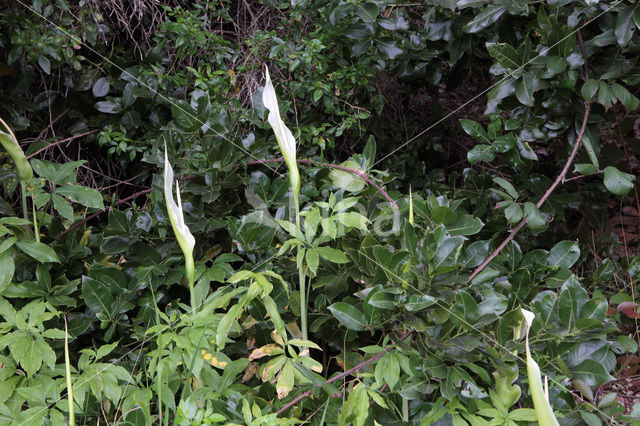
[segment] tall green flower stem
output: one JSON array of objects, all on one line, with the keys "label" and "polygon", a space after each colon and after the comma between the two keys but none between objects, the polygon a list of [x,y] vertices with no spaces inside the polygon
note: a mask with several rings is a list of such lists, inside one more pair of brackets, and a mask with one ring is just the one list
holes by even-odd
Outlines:
[{"label": "tall green flower stem", "polygon": [[194,315],[196,311],[194,290],[195,274],[195,266],[193,254],[193,250],[195,245],[195,239],[191,233],[184,220],[184,216],[182,206],[179,185],[176,181],[176,194],[177,204],[172,193],[174,177],[174,173],[168,159],[167,149],[165,144],[164,171],[164,195],[167,206],[170,222],[181,249],[185,258],[185,271],[188,282],[190,292],[191,314]]},{"label": "tall green flower stem", "polygon": [[[291,131],[285,124],[281,118],[276,93],[267,68],[266,69],[266,81],[262,96],[263,104],[269,111],[268,120],[274,132],[281,152],[289,171],[290,184],[294,202],[296,227],[301,233],[299,197],[300,189],[300,176],[296,159],[296,141]],[[299,246],[297,254],[297,262],[299,282],[300,298],[301,325],[302,339],[308,340],[307,317],[307,309],[306,281],[303,266],[304,249]]]},{"label": "tall green flower stem", "polygon": [[3,125],[4,129],[0,129],[0,143],[10,156],[14,162],[16,167],[16,172],[21,185],[21,192],[23,213],[25,220],[29,220],[28,208],[26,198],[26,181],[33,178],[33,171],[24,153],[19,144],[15,135],[5,121],[0,118],[0,123]]},{"label": "tall green flower stem", "polygon": [[[527,310],[521,309],[522,314],[526,322],[527,327],[525,341],[526,357],[527,371],[530,389],[538,422],[540,426],[559,426],[548,399],[548,385],[544,386],[541,379],[541,372],[538,365],[531,355],[529,344],[529,331],[535,317],[533,313]],[[548,383],[545,376],[545,384]]]}]

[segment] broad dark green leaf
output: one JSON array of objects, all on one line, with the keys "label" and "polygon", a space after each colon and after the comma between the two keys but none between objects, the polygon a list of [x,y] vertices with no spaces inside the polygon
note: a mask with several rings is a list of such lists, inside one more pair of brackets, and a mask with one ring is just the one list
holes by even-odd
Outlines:
[{"label": "broad dark green leaf", "polygon": [[578,242],[574,241],[561,241],[554,246],[550,251],[547,260],[547,265],[560,268],[571,268],[579,258],[580,252]]},{"label": "broad dark green leaf", "polygon": [[48,75],[51,73],[51,66],[50,61],[47,57],[43,55],[39,55],[37,59],[38,63],[44,72]]},{"label": "broad dark green leaf", "polygon": [[523,211],[520,205],[514,202],[512,202],[506,207],[504,211],[505,217],[509,223],[516,223],[521,221],[524,215]]},{"label": "broad dark green leaf", "polygon": [[20,248],[22,251],[40,262],[50,262],[61,263],[55,251],[50,247],[40,242],[29,240],[22,240],[16,242],[16,246]]},{"label": "broad dark green leaf", "polygon": [[364,313],[346,302],[338,302],[329,306],[328,308],[335,318],[347,328],[357,331],[361,331],[365,329],[367,322]]},{"label": "broad dark green leaf", "polygon": [[110,100],[104,101],[100,101],[95,104],[95,108],[99,111],[103,113],[110,114],[116,114],[121,112],[122,110],[121,104],[115,100],[109,101]]},{"label": "broad dark green leaf", "polygon": [[517,69],[520,65],[520,57],[514,48],[510,45],[506,43],[487,43],[486,46],[487,50],[491,56],[497,60],[499,64],[508,69]]},{"label": "broad dark green leaf", "polygon": [[400,370],[400,365],[397,357],[395,353],[387,353],[377,363],[375,370],[376,381],[381,385],[386,382],[392,391],[399,380]]},{"label": "broad dark green leaf", "polygon": [[616,39],[619,45],[622,46],[626,45],[631,39],[636,29],[634,21],[634,6],[630,5],[626,5],[620,9],[619,9],[615,25],[615,33]]},{"label": "broad dark green leaf", "polygon": [[502,15],[506,10],[505,6],[501,5],[489,5],[482,10],[475,18],[463,27],[464,31],[468,33],[475,33],[483,29],[488,27],[497,21]]},{"label": "broad dark green leaf", "polygon": [[458,236],[475,235],[483,228],[484,224],[480,218],[474,217],[470,215],[465,214],[463,215],[458,215],[458,216],[455,222],[447,226],[447,229],[452,236]]},{"label": "broad dark green leaf", "polygon": [[610,86],[605,82],[601,81],[599,84],[599,87],[597,95],[597,102],[604,106],[607,111],[617,100],[616,96]]},{"label": "broad dark green leaf", "polygon": [[334,263],[345,263],[349,261],[345,254],[341,251],[333,248],[327,247],[319,247],[315,249],[320,256],[325,259]]},{"label": "broad dark green leaf", "polygon": [[609,191],[617,195],[625,195],[633,188],[636,177],[634,175],[622,172],[616,168],[611,166],[609,166],[604,169],[604,185]]},{"label": "broad dark green leaf", "polygon": [[77,185],[67,185],[56,188],[55,193],[66,197],[72,201],[76,202],[90,208],[104,209],[103,199],[101,193],[94,189]]},{"label": "broad dark green leaf", "polygon": [[106,96],[109,92],[110,88],[110,85],[108,81],[105,77],[102,77],[97,80],[96,81],[93,86],[92,89],[93,96],[97,98]]},{"label": "broad dark green leaf", "polygon": [[587,359],[578,366],[572,369],[571,372],[574,378],[583,382],[589,386],[600,386],[605,383],[614,379],[605,369],[601,363],[593,360]]},{"label": "broad dark green leaf", "polygon": [[393,60],[398,56],[403,53],[402,49],[398,47],[396,41],[389,39],[378,41],[377,46],[381,53],[382,53],[389,59]]},{"label": "broad dark green leaf", "polygon": [[591,101],[593,97],[596,93],[597,92],[599,87],[599,83],[598,81],[593,79],[588,79],[590,80],[585,81],[581,88],[581,94],[584,100]]},{"label": "broad dark green leaf", "polygon": [[624,105],[627,112],[631,112],[637,109],[640,103],[639,99],[631,93],[624,87],[619,84],[612,84],[611,88],[614,94],[618,99]]},{"label": "broad dark green leaf", "polygon": [[193,131],[197,129],[204,124],[196,117],[195,112],[189,103],[185,101],[180,101],[180,102],[172,104],[171,108],[173,119],[176,123],[186,131]]},{"label": "broad dark green leaf", "polygon": [[535,91],[538,89],[539,83],[538,79],[534,71],[530,71],[523,74],[522,79],[516,85],[516,91],[515,91],[517,99],[523,104],[527,106],[533,107],[535,99],[534,96]]},{"label": "broad dark green leaf", "polygon": [[0,253],[0,295],[8,287],[12,280],[14,275],[15,269],[15,265],[13,259],[11,255],[8,251],[3,252],[5,253]]},{"label": "broad dark green leaf", "polygon": [[495,156],[495,150],[493,146],[489,145],[480,144],[473,147],[467,154],[467,158],[469,162],[473,164],[481,161],[490,162],[494,160]]},{"label": "broad dark green leaf", "polygon": [[82,276],[82,293],[85,303],[95,314],[100,314],[105,317],[109,317],[114,300],[112,295],[107,286],[103,283],[87,276]]},{"label": "broad dark green leaf", "polygon": [[477,141],[484,144],[490,144],[491,141],[487,133],[484,129],[481,124],[473,120],[467,119],[460,119],[459,121],[464,131],[473,138]]},{"label": "broad dark green leaf", "polygon": [[360,17],[364,22],[375,22],[376,19],[379,13],[378,7],[375,3],[371,2],[366,2],[356,7],[356,15]]},{"label": "broad dark green leaf", "polygon": [[532,228],[537,228],[545,226],[546,222],[539,210],[534,204],[530,202],[526,202],[524,208],[524,212],[527,220],[527,224]]}]

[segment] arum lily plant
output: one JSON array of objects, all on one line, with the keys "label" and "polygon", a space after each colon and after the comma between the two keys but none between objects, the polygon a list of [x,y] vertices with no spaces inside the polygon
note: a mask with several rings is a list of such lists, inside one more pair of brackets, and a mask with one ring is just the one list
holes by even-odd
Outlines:
[{"label": "arum lily plant", "polygon": [[[281,118],[276,93],[267,68],[266,69],[266,82],[264,87],[262,100],[265,107],[269,111],[268,120],[275,134],[279,147],[289,171],[290,184],[294,202],[297,229],[300,234],[301,232],[299,198],[300,188],[300,176],[296,159],[296,141],[291,131],[285,124]],[[299,277],[300,297],[301,327],[301,331],[303,340],[308,340],[307,321],[306,285],[304,269],[302,263],[305,250],[299,247],[297,254],[297,261]]]},{"label": "arum lily plant", "polygon": [[172,195],[174,177],[174,173],[168,158],[167,149],[165,144],[164,169],[164,195],[170,221],[172,228],[185,257],[185,271],[189,286],[192,314],[195,314],[195,298],[194,294],[195,266],[193,254],[193,250],[195,245],[195,238],[191,233],[185,222],[182,206],[179,185],[176,181],[176,194],[177,204]]},{"label": "arum lily plant", "polygon": [[531,355],[529,344],[529,331],[535,317],[534,313],[521,308],[522,314],[526,322],[527,327],[526,332],[525,342],[527,366],[527,371],[531,393],[538,422],[540,426],[558,426],[559,424],[549,403],[548,396],[548,385],[545,378],[545,385],[543,389],[540,369],[538,365]]}]

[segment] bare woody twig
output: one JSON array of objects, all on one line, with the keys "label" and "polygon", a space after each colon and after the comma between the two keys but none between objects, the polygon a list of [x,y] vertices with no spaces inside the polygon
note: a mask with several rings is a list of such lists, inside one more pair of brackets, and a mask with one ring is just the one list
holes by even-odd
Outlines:
[{"label": "bare woody twig", "polygon": [[[387,348],[370,358],[360,363],[352,368],[341,373],[327,380],[321,384],[316,384],[315,387],[320,387],[325,384],[328,384],[341,379],[366,366],[380,359],[387,353],[396,347],[394,346],[388,346]],[[279,415],[298,402],[310,395],[313,389],[309,389],[292,400],[279,409],[276,414]],[[412,333],[408,332],[400,338],[400,342],[404,340]]]},{"label": "bare woody twig", "polygon": [[[559,184],[565,182],[565,177],[575,157],[583,139],[591,106],[590,102],[586,101],[582,124],[579,133],[572,150],[562,170],[555,180],[536,204],[539,209]],[[491,254],[487,259],[472,272],[469,279],[472,279],[485,269],[486,267],[516,235],[519,230],[523,227],[526,222],[526,217],[514,228],[510,231],[509,235]],[[589,77],[586,50],[584,44],[580,31],[576,32],[582,54],[585,60],[583,67],[583,78],[587,81]]]},{"label": "bare woody twig", "polygon": [[[361,177],[364,181],[378,190],[389,202],[395,209],[398,209],[398,205],[388,194],[384,189],[378,185],[362,171],[331,163],[322,163],[307,159],[297,159],[296,162],[303,164],[317,165],[345,171]],[[247,165],[251,165],[275,162],[283,162],[284,158],[280,157],[280,158],[261,160],[245,162]]]},{"label": "bare woody twig", "polygon": [[137,197],[148,193],[152,191],[152,188],[147,188],[132,195],[117,201],[111,206],[90,215],[61,232],[55,236],[55,239],[58,239],[67,233],[92,219],[108,210],[109,208],[126,202]]},{"label": "bare woody twig", "polygon": [[[555,189],[564,179],[575,157],[583,139],[591,106],[591,103],[587,101],[585,104],[585,111],[583,117],[582,125],[575,143],[571,152],[562,170],[555,180],[536,204],[539,209]],[[514,228],[510,231],[509,235],[491,254],[485,261],[474,270],[470,276],[471,280],[480,273],[501,251],[515,236],[519,230],[523,227],[527,219],[525,218]]]},{"label": "bare woody twig", "polygon": [[69,142],[75,139],[89,135],[98,131],[98,129],[94,129],[96,130],[93,130],[76,135],[57,141],[53,142],[33,153],[27,157],[29,159],[37,155],[42,152],[47,150],[52,147],[63,143]]}]

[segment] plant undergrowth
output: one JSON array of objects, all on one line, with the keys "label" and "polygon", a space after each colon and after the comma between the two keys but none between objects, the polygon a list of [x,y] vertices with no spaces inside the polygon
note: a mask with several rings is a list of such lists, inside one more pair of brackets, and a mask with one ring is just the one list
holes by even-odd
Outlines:
[{"label": "plant undergrowth", "polygon": [[[0,424],[246,424],[417,425],[640,424],[640,404],[631,380],[638,370],[638,210],[638,54],[640,10],[632,1],[469,2],[445,0],[402,4],[392,1],[260,1],[140,2],[128,26],[116,2],[9,0],[10,7],[0,9],[0,144]],[[471,95],[449,111],[449,92],[471,76],[486,85],[485,96],[465,110]]]}]

